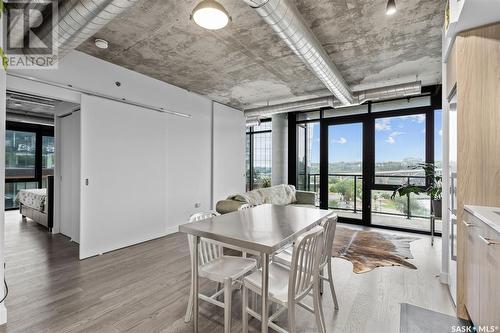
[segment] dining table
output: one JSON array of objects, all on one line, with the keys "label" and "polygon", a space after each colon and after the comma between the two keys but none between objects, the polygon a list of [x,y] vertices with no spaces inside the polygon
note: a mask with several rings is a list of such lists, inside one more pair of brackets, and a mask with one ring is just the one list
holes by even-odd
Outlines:
[{"label": "dining table", "polygon": [[[269,266],[271,256],[286,245],[291,243],[304,233],[320,224],[322,220],[332,214],[332,211],[291,205],[285,206],[265,204],[246,209],[216,216],[199,221],[185,224],[179,226],[179,231],[193,236],[192,253],[198,253],[200,238],[208,239],[260,254],[261,260],[262,285],[261,298],[261,332],[268,333],[269,303]],[[199,288],[198,275],[199,260],[197,254],[191,259],[193,302],[193,332],[198,333],[198,292]]]}]

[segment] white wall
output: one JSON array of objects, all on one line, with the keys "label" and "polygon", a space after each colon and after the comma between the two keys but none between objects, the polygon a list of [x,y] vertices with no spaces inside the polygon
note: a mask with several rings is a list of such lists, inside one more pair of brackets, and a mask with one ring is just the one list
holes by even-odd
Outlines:
[{"label": "white wall", "polygon": [[[192,115],[191,119],[167,116],[167,146],[168,156],[166,187],[168,207],[166,233],[176,232],[179,224],[185,223],[190,215],[196,212],[207,211],[211,209],[211,178],[212,172],[211,163],[212,123],[211,100],[199,98],[186,100],[186,104]],[[237,140],[246,134],[242,133],[233,133]],[[236,114],[241,114],[236,110],[231,111]],[[240,158],[244,162],[244,153]]]},{"label": "white wall", "polygon": [[[2,144],[0,144],[0,179],[5,179],[5,137],[6,115],[6,75],[4,70],[0,68],[0,136]],[[0,296],[3,298],[5,291],[3,282],[5,277],[4,266],[5,258],[4,251],[5,219],[5,215],[0,213]],[[7,310],[5,306],[5,302],[0,303],[0,325],[7,322]],[[0,181],[0,193],[5,194],[5,186],[4,181]],[[0,212],[4,212],[5,206],[3,198],[0,202]]]},{"label": "white wall", "polygon": [[[232,193],[244,191],[245,123],[243,113],[214,102],[214,137],[212,141],[212,102],[207,98],[84,54],[79,52],[69,53],[60,63],[58,70],[22,70],[15,73],[76,88],[94,91],[114,97],[189,114],[193,118],[182,118],[107,100],[96,103],[96,99],[60,87],[9,76],[7,80],[8,88],[52,97],[72,102],[82,102],[81,113],[87,117],[82,123],[82,147],[86,147],[86,152],[82,152],[82,164],[90,167],[87,176],[82,173],[81,178],[89,177],[90,186],[82,192],[91,191],[92,184],[107,184],[109,188],[96,194],[86,211],[82,208],[81,232],[85,226],[84,219],[93,219],[94,208],[100,212],[104,207],[95,205],[99,198],[106,202],[105,196],[113,194],[113,187],[122,191],[122,184],[111,184],[91,168],[96,165],[95,156],[102,157],[99,163],[103,164],[104,172],[111,179],[131,171],[116,166],[115,161],[124,161],[137,153],[118,145],[118,137],[114,135],[105,136],[104,127],[108,128],[110,133],[116,134],[119,129],[124,130],[120,135],[138,139],[137,133],[147,135],[150,139],[153,131],[162,131],[164,137],[149,148],[150,152],[156,151],[159,156],[167,156],[162,168],[163,176],[156,179],[154,190],[148,195],[160,195],[163,207],[153,207],[153,202],[158,206],[160,201],[139,198],[142,205],[127,205],[125,212],[131,216],[144,216],[122,233],[119,229],[123,213],[106,213],[113,225],[106,223],[101,230],[107,228],[109,244],[104,244],[104,237],[96,236],[93,245],[86,248],[83,244],[84,234],[80,234],[81,258],[177,231],[178,225],[184,223],[191,214],[211,209],[212,199],[222,198]],[[151,219],[161,218],[161,227],[148,221],[144,221],[144,217]],[[110,158],[106,146],[109,142],[110,147],[117,148]],[[134,190],[151,190],[151,183]],[[95,229],[90,225],[90,238],[94,239]],[[136,133],[131,129],[132,125],[143,129]],[[212,171],[212,142],[215,162]],[[84,161],[85,156],[93,157],[91,161]],[[151,173],[153,166],[149,165],[145,167]],[[120,201],[129,202],[127,198],[122,198],[120,193]],[[121,83],[120,88],[115,85],[116,80]],[[212,193],[212,175],[215,186]],[[138,231],[134,236],[129,235],[133,231]],[[129,188],[136,186],[132,181]],[[95,130],[96,139],[92,138]],[[137,226],[146,223],[142,228]],[[154,171],[158,175],[159,168]]]},{"label": "white wall", "polygon": [[218,103],[214,103],[213,110],[213,125],[214,129],[213,146],[213,206],[215,207],[216,202],[223,199],[232,194],[245,192],[245,121],[243,112],[237,112],[233,109]]}]

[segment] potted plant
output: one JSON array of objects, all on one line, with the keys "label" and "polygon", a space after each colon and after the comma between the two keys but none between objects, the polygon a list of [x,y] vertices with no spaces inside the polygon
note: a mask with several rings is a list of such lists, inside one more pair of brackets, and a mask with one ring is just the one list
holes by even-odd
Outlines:
[{"label": "potted plant", "polygon": [[403,196],[409,195],[413,193],[417,195],[422,193],[426,193],[431,199],[432,210],[436,218],[442,218],[442,177],[437,171],[436,166],[432,163],[420,163],[411,168],[413,169],[423,169],[425,174],[427,188],[409,183],[406,183],[397,188],[392,194],[391,198],[394,199],[396,195]]}]

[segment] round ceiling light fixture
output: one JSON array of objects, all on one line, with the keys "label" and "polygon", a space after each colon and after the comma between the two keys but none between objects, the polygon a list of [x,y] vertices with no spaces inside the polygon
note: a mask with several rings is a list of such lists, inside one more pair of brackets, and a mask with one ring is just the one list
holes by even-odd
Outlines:
[{"label": "round ceiling light fixture", "polygon": [[226,10],[221,4],[214,0],[203,0],[194,8],[191,17],[197,25],[209,30],[216,30],[221,29],[227,26],[231,19],[231,18]]},{"label": "round ceiling light fixture", "polygon": [[109,47],[109,43],[108,41],[103,39],[97,38],[94,42],[96,47],[100,48],[101,49],[107,49]]},{"label": "round ceiling light fixture", "polygon": [[396,5],[395,0],[388,0],[388,1],[386,9],[386,14],[388,15],[392,15],[396,13],[397,9],[396,10]]}]

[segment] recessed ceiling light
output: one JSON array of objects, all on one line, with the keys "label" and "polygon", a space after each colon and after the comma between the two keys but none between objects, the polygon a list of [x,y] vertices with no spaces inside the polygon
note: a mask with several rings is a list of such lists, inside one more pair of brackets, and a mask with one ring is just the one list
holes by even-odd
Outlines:
[{"label": "recessed ceiling light", "polygon": [[206,29],[212,30],[216,30],[221,29],[227,26],[231,18],[225,8],[221,4],[214,0],[203,0],[194,8],[191,16],[195,23],[200,26]]},{"label": "recessed ceiling light", "polygon": [[96,46],[97,47],[101,49],[107,49],[109,46],[109,44],[107,40],[97,38],[94,42]]},{"label": "recessed ceiling light", "polygon": [[395,0],[388,0],[387,6],[386,9],[386,14],[389,15],[393,15],[397,11],[396,7]]}]

